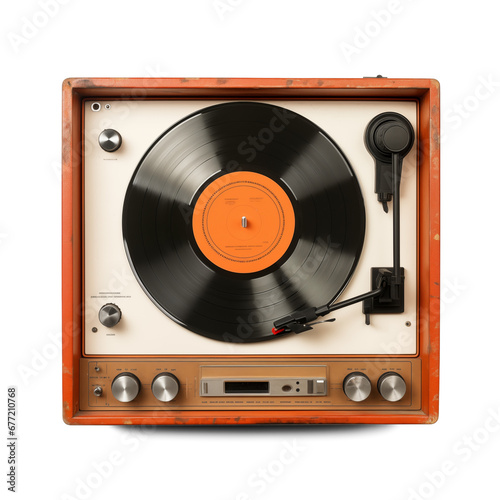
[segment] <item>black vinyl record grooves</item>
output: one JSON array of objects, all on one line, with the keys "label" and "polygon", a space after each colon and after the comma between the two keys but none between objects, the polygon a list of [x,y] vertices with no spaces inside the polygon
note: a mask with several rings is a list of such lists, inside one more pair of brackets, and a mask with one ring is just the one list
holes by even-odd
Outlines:
[{"label": "black vinyl record grooves", "polygon": [[216,340],[234,342],[253,342],[276,338],[272,332],[274,321],[301,309],[321,306],[336,299],[351,277],[362,250],[365,227],[365,214],[362,194],[354,172],[340,149],[326,133],[309,120],[285,108],[254,102],[230,102],[201,109],[177,123],[160,136],[143,157],[133,175],[126,193],[123,210],[123,237],[130,264],[141,286],[153,302],[169,317],[191,331]]}]

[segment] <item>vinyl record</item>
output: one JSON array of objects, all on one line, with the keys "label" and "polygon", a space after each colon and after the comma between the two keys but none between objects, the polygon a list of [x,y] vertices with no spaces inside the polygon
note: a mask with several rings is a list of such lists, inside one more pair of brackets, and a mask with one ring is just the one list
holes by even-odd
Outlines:
[{"label": "vinyl record", "polygon": [[285,108],[254,102],[230,102],[201,109],[172,126],[149,149],[140,162],[131,180],[125,197],[123,213],[123,237],[130,264],[141,286],[154,303],[172,319],[193,332],[217,340],[235,342],[250,342],[272,339],[273,321],[299,310],[332,302],[341,292],[353,272],[362,249],[365,226],[365,210],[359,184],[345,156],[329,136],[309,120]]}]

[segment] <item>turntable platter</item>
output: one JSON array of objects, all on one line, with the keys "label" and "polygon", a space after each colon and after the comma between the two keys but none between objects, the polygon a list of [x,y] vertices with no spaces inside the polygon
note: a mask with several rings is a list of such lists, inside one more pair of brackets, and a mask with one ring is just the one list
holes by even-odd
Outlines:
[{"label": "turntable platter", "polygon": [[231,102],[205,108],[183,119],[160,136],[142,158],[129,184],[123,208],[123,237],[128,258],[138,281],[151,300],[168,316],[191,331],[216,340],[235,342],[253,342],[275,338],[272,333],[273,321],[301,309],[330,302],[340,294],[351,277],[362,250],[365,226],[365,212],[360,188],[353,170],[337,145],[326,133],[309,120],[285,108],[252,102]]}]

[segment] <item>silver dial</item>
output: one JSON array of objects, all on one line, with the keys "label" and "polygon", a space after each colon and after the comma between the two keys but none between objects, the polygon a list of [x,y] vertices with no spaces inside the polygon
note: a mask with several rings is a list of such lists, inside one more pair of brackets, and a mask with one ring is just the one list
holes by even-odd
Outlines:
[{"label": "silver dial", "polygon": [[104,151],[109,152],[113,152],[119,149],[122,143],[122,138],[120,134],[116,130],[110,129],[104,129],[100,134],[98,140],[100,146]]},{"label": "silver dial", "polygon": [[113,380],[111,389],[113,395],[118,401],[126,403],[133,401],[137,396],[140,390],[141,385],[139,379],[131,373],[125,372],[120,374]]},{"label": "silver dial", "polygon": [[371,383],[368,377],[362,373],[354,372],[347,376],[344,380],[343,386],[346,396],[351,400],[355,402],[359,402],[363,401],[368,398],[371,392]]},{"label": "silver dial", "polygon": [[179,391],[179,381],[173,374],[165,372],[160,374],[155,377],[152,383],[152,391],[155,397],[160,401],[165,402],[169,402],[175,398]]},{"label": "silver dial", "polygon": [[383,375],[379,378],[378,385],[378,389],[380,393],[384,399],[390,402],[396,402],[402,399],[406,392],[406,384],[403,378],[399,374],[392,372],[388,372]]},{"label": "silver dial", "polygon": [[99,312],[99,321],[106,327],[110,328],[115,326],[121,319],[121,311],[119,307],[114,304],[108,303],[101,308]]}]

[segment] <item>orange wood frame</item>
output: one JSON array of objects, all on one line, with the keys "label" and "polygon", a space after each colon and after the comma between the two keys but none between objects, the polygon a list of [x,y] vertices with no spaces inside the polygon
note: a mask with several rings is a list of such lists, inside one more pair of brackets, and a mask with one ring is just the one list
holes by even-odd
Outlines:
[{"label": "orange wood frame", "polygon": [[[216,79],[133,78],[129,79],[97,78],[91,79],[74,78],[63,81],[62,166],[62,308],[63,420],[69,424],[140,424],[144,425],[199,424],[203,425],[264,424],[407,423],[435,423],[438,417],[439,379],[440,259],[440,231],[439,82],[431,79],[401,79],[373,78],[351,79]],[[414,412],[309,410],[296,411],[284,410],[256,410],[242,411],[220,410],[194,411],[80,411],[79,406],[79,363],[82,356],[82,268],[82,105],[85,98],[168,99],[318,99],[415,100],[418,105],[418,127],[419,149],[418,155],[419,183],[418,187],[419,323],[418,329],[419,347],[417,356],[422,362],[422,409]]]}]

